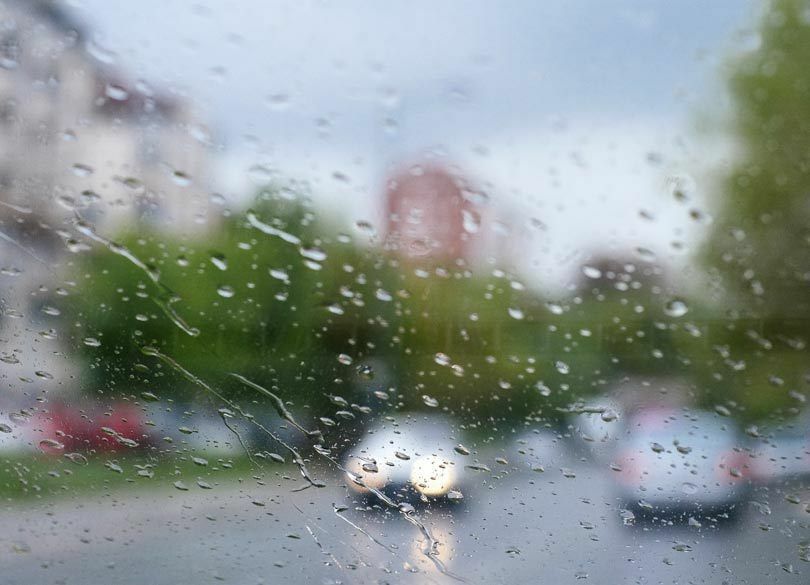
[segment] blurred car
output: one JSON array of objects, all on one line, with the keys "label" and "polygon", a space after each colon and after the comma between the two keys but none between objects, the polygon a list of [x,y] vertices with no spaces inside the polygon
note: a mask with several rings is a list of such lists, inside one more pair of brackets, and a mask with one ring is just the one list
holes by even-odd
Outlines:
[{"label": "blurred car", "polygon": [[70,404],[55,402],[45,411],[37,412],[25,429],[27,439],[38,446],[42,452],[59,455],[65,452],[82,451],[90,451],[101,452],[144,447],[149,444],[143,413],[138,407],[126,402],[120,402],[104,408],[91,403],[83,404]]},{"label": "blurred car", "polygon": [[147,405],[146,410],[149,442],[164,450],[192,450],[212,452],[220,454],[234,454],[243,450],[240,439],[245,443],[245,447],[250,448],[255,446],[251,435],[252,427],[245,428],[243,421],[232,419],[227,427],[219,412],[205,408],[198,408],[191,404],[169,408],[158,403]]},{"label": "blurred car", "polygon": [[537,429],[523,433],[517,437],[507,451],[509,461],[518,467],[538,471],[543,470],[561,465],[570,458],[565,442],[558,434],[548,429]]},{"label": "blurred car", "polygon": [[805,417],[796,424],[786,425],[773,433],[763,438],[752,452],[757,459],[757,479],[763,483],[804,480],[810,476],[810,424]]},{"label": "blurred car", "polygon": [[637,413],[628,420],[627,433],[619,443],[613,467],[620,499],[624,507],[643,515],[684,516],[726,513],[732,515],[740,510],[750,490],[754,469],[750,455],[741,445],[741,435],[734,422],[710,412],[661,409],[648,409]]},{"label": "blurred car", "polygon": [[443,417],[418,415],[387,420],[377,428],[369,430],[365,438],[347,452],[343,464],[348,480],[347,484],[357,494],[365,496],[372,502],[376,498],[372,490],[377,490],[397,503],[408,502],[441,502],[458,501],[462,499],[462,455],[455,449],[464,450],[454,438],[455,431],[449,420]]}]

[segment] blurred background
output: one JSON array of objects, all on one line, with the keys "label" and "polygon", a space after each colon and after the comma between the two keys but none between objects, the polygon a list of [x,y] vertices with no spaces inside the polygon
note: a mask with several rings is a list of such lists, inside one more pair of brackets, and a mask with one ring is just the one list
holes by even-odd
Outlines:
[{"label": "blurred background", "polygon": [[[693,2],[447,2],[154,2],[123,5],[92,0],[2,0],[0,12],[0,514],[11,529],[0,544],[9,582],[144,582],[403,581],[584,580],[630,553],[621,582],[762,582],[799,582],[810,555],[810,415],[807,410],[810,291],[810,4],[801,0]],[[205,541],[191,538],[167,555],[176,534],[221,514],[232,520]],[[135,532],[128,549],[100,534],[124,523]],[[269,536],[256,521],[264,514],[287,527]],[[550,566],[537,570],[527,552],[547,550]],[[274,554],[256,560],[266,541]]]}]

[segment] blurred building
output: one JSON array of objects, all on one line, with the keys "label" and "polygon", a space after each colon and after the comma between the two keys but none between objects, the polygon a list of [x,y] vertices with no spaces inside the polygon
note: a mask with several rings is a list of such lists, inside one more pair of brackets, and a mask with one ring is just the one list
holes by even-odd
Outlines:
[{"label": "blurred building", "polygon": [[208,201],[203,189],[208,180],[209,150],[187,102],[130,78],[115,65],[113,54],[96,44],[84,27],[56,3],[46,0],[1,0],[0,5],[0,199],[3,203],[0,217],[22,213],[32,214],[50,224],[76,211],[91,218],[99,227],[143,217],[171,223],[173,229],[192,227]]},{"label": "blurred building", "polygon": [[405,259],[423,259],[442,263],[469,262],[474,251],[475,235],[480,229],[481,217],[474,200],[476,195],[465,179],[437,165],[416,165],[393,176],[386,185],[386,214],[387,221],[385,247]]}]

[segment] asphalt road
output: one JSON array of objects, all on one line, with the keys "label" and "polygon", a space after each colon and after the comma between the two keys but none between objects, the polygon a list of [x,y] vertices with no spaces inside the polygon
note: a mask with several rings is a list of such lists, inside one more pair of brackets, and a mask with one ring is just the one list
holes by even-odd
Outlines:
[{"label": "asphalt road", "polygon": [[[139,492],[0,509],[0,583],[7,585],[181,584],[370,583],[555,583],[723,584],[810,583],[810,539],[810,514],[805,510],[807,493],[802,486],[760,488],[748,499],[741,519],[718,526],[706,521],[700,526],[634,523],[626,526],[614,497],[608,471],[583,465],[571,465],[564,474],[558,466],[541,473],[504,467],[501,473],[471,472],[463,505],[421,512],[421,518],[437,541],[435,557],[444,565],[445,574],[422,552],[427,542],[421,531],[397,513],[357,510],[339,477],[328,478],[326,488],[291,492],[300,482],[276,477],[261,485],[251,478],[240,485],[216,485],[210,490]],[[785,494],[802,493],[802,503],[790,503]],[[333,504],[350,506],[341,516],[336,515]]]}]

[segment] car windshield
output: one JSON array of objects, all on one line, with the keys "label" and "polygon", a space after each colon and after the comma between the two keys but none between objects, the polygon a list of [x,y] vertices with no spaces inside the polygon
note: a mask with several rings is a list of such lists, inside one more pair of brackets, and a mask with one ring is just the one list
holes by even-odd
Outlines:
[{"label": "car windshield", "polygon": [[715,584],[808,583],[810,563],[810,0],[460,2],[279,0],[210,1],[0,0],[0,526],[0,583],[9,585],[134,584],[542,583]]}]

